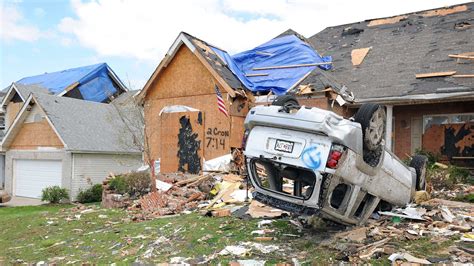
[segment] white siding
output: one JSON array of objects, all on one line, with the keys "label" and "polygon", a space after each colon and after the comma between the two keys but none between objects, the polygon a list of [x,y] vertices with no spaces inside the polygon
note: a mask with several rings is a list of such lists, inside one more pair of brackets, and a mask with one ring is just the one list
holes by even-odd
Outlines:
[{"label": "white siding", "polygon": [[0,154],[0,190],[5,188],[5,156],[4,154]]},{"label": "white siding", "polygon": [[75,153],[73,156],[72,168],[71,195],[72,199],[75,199],[80,189],[84,189],[89,187],[93,184],[101,183],[107,176],[111,172],[117,174],[135,170],[142,165],[140,154],[136,155],[125,155],[103,154],[79,154]]},{"label": "white siding", "polygon": [[412,117],[411,120],[411,154],[415,154],[416,150],[421,148],[422,146],[423,123],[423,121],[422,117]]}]

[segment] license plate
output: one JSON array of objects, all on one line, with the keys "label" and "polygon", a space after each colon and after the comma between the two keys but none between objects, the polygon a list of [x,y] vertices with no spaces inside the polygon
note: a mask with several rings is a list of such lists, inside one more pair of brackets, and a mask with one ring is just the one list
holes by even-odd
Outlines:
[{"label": "license plate", "polygon": [[275,147],[274,149],[277,151],[285,152],[288,153],[292,153],[293,151],[294,146],[294,142],[287,141],[281,140],[276,140]]}]

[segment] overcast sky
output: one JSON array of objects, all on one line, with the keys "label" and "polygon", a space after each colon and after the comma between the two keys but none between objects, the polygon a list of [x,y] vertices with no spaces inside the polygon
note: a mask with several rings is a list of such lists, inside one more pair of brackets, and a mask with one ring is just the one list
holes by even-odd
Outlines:
[{"label": "overcast sky", "polygon": [[233,54],[256,46],[274,37],[290,27],[307,37],[311,36],[329,26],[394,15],[462,3],[468,1],[444,0],[403,0],[393,1],[371,0],[346,1],[338,0],[204,0],[191,1],[179,0],[160,1],[156,0],[74,0],[70,1],[52,0],[0,0],[0,85],[2,89],[23,77],[101,62],[107,62],[125,83],[130,84],[133,89],[141,89],[180,31],[184,31],[226,50]]}]

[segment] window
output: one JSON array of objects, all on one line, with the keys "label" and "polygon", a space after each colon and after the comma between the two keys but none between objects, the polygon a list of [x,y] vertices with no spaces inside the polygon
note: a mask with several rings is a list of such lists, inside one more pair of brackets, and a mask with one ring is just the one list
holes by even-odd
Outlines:
[{"label": "window", "polygon": [[423,116],[423,133],[430,127],[433,125],[453,124],[460,123],[474,122],[474,113],[464,113],[460,114],[453,114],[431,115],[427,115]]},{"label": "window", "polygon": [[0,113],[0,130],[5,130],[5,113]]}]

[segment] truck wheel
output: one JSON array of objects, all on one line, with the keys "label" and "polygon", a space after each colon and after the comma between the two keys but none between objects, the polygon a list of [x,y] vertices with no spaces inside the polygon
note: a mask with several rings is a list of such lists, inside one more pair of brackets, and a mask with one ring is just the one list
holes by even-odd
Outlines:
[{"label": "truck wheel", "polygon": [[295,97],[291,95],[280,95],[282,96],[277,96],[273,102],[272,101],[272,105],[279,106],[295,106],[295,107],[299,106],[299,104],[296,98],[297,97]]},{"label": "truck wheel", "polygon": [[428,160],[429,159],[425,156],[421,155],[414,155],[410,163],[410,167],[413,167],[416,171],[416,191],[425,190],[426,190],[426,168]]},{"label": "truck wheel", "polygon": [[361,124],[363,134],[364,142],[364,150],[368,150],[373,151],[377,150],[380,146],[385,135],[385,130],[386,116],[383,107],[377,104],[367,103],[362,105],[355,115],[354,118],[355,121]]}]

